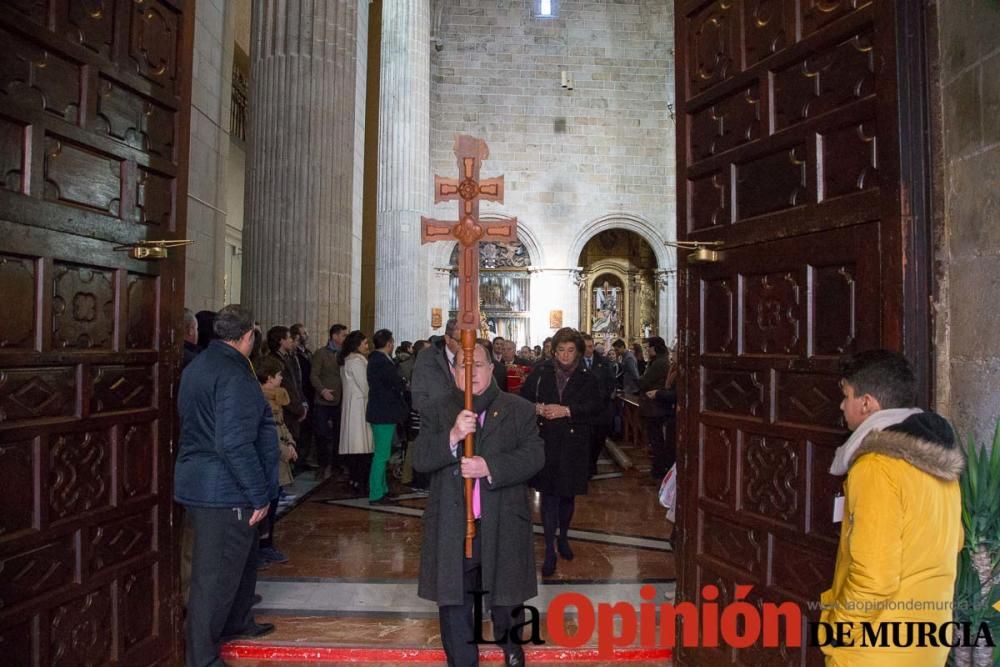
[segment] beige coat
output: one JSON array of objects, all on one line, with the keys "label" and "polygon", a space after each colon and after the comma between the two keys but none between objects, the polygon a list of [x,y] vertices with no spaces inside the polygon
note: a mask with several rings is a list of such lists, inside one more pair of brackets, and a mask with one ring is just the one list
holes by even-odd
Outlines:
[{"label": "beige coat", "polygon": [[370,454],[374,452],[371,427],[366,420],[366,412],[369,390],[367,379],[367,358],[358,352],[348,356],[340,370],[342,382],[341,423],[339,453],[344,454]]},{"label": "beige coat", "polygon": [[284,486],[292,483],[294,479],[290,462],[292,453],[295,443],[284,421],[283,407],[289,404],[290,398],[287,390],[281,387],[271,389],[262,386],[262,390],[271,408],[278,434],[278,443],[280,454],[280,462],[278,466],[279,486]]}]

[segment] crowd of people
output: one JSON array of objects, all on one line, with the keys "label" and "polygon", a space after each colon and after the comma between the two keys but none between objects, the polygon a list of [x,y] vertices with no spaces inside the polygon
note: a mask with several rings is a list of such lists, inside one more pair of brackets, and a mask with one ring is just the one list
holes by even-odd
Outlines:
[{"label": "crowd of people", "polygon": [[[538,594],[529,487],[539,494],[545,551],[540,575],[553,576],[560,560],[572,561],[571,527],[578,496],[585,495],[607,437],[620,427],[617,394],[636,404],[644,420],[654,480],[674,466],[677,366],[663,338],[652,336],[637,348],[618,339],[607,350],[589,334],[563,327],[536,349],[499,338],[477,340],[470,355],[460,346],[456,321],[448,321],[443,335],[397,345],[392,331],[382,328],[371,335],[334,323],[323,346],[312,352],[304,325],[273,326],[264,333],[246,308],[233,304],[217,312],[185,313],[184,367],[178,397],[180,436],[173,497],[185,508],[182,584],[187,590],[187,664],[217,665],[221,643],[235,637],[263,637],[274,625],[256,622],[253,613],[257,569],[289,559],[276,547],[274,521],[281,492],[297,472],[312,471],[318,480],[339,476],[374,506],[394,503],[388,478],[395,451],[401,482],[426,495],[418,595],[438,604],[442,640],[451,665],[478,665],[473,623],[476,591],[484,591],[508,666],[525,663],[517,634],[524,621],[518,606]],[[835,454],[830,474],[846,476],[846,516],[832,589],[823,594],[824,619],[850,623],[872,619],[849,612],[853,600],[903,599],[906,592],[948,601],[955,578],[955,557],[963,542],[957,479],[965,462],[946,419],[913,407],[915,381],[908,361],[898,353],[877,350],[854,355],[843,365],[841,410],[853,435]],[[828,664],[845,664],[855,656],[849,647],[825,646]],[[475,524],[470,550],[463,555],[467,519]],[[464,481],[472,483],[471,519],[466,516]],[[472,410],[465,409],[466,372],[472,377]],[[469,435],[475,439],[474,455],[466,456],[460,447]],[[947,622],[944,612],[924,614],[921,621]],[[941,664],[948,651],[919,655]]]},{"label": "crowd of people", "polygon": [[[299,322],[262,329],[244,307],[228,306],[220,312],[186,312],[181,402],[182,440],[178,466],[176,499],[188,509],[183,550],[190,566],[181,582],[190,591],[188,609],[218,605],[217,595],[200,585],[199,508],[236,508],[235,499],[205,486],[192,496],[185,490],[208,455],[209,444],[218,434],[203,423],[198,431],[188,414],[206,410],[207,396],[196,392],[221,361],[232,362],[245,348],[245,370],[260,389],[253,394],[265,415],[252,441],[258,450],[271,444],[263,471],[270,476],[266,503],[257,497],[239,514],[256,534],[255,548],[248,548],[248,563],[239,582],[240,593],[227,612],[215,609],[211,634],[188,639],[203,644],[194,651],[210,651],[209,637],[216,643],[235,636],[263,636],[272,627],[252,622],[249,605],[253,599],[250,573],[289,559],[276,545],[274,521],[280,500],[297,474],[312,474],[319,480],[338,477],[375,505],[394,503],[389,482],[393,476],[417,494],[430,494],[434,503],[443,497],[431,487],[437,468],[427,463],[427,448],[419,445],[442,424],[434,420],[457,390],[456,360],[462,357],[455,320],[447,322],[443,335],[397,343],[392,331],[383,328],[369,335],[338,323],[330,326],[326,343],[312,351],[308,329]],[[673,410],[673,377],[666,369],[670,359],[662,338],[646,339],[646,350],[617,339],[608,351],[590,335],[566,327],[534,348],[500,337],[476,342],[490,372],[480,393],[519,396],[532,406],[532,432],[540,448],[529,457],[530,474],[518,481],[540,492],[546,550],[541,575],[552,576],[560,559],[573,559],[569,535],[577,495],[585,494],[607,437],[621,428],[613,397],[622,392],[650,391],[649,403],[662,402],[664,411]],[[652,476],[660,478],[673,459],[673,438],[661,417],[648,441],[654,449]],[[234,415],[228,411],[214,418],[225,423]],[[224,412],[233,406],[229,401],[213,407]],[[248,409],[256,403],[242,399],[239,408]],[[240,371],[231,367],[234,389]],[[248,528],[241,523],[241,539]]]}]

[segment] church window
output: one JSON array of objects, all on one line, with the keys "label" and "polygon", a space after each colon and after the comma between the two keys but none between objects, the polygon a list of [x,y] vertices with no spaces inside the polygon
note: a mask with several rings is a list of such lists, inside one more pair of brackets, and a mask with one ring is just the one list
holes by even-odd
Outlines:
[{"label": "church window", "polygon": [[538,18],[556,18],[556,0],[535,0],[535,16]]}]

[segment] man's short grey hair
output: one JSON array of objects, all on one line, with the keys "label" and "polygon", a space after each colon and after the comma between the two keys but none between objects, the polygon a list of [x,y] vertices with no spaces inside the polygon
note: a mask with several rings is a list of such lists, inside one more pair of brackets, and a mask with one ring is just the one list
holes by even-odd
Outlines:
[{"label": "man's short grey hair", "polygon": [[183,323],[186,329],[192,324],[197,322],[194,312],[189,309],[185,308],[183,312]]},{"label": "man's short grey hair", "polygon": [[[487,361],[490,365],[494,365],[494,359],[486,345],[481,339],[477,339],[474,348],[477,347],[483,350],[485,356]],[[463,349],[459,348],[455,355],[452,357],[451,362],[452,367],[457,367],[458,357],[458,352],[464,353]]]},{"label": "man's short grey hair", "polygon": [[447,321],[445,327],[445,335],[454,338],[458,338],[454,335],[456,331],[458,326],[457,319],[452,318]]},{"label": "man's short grey hair", "polygon": [[239,304],[229,304],[219,311],[214,323],[214,332],[222,341],[237,341],[254,328],[254,316],[250,309]]}]

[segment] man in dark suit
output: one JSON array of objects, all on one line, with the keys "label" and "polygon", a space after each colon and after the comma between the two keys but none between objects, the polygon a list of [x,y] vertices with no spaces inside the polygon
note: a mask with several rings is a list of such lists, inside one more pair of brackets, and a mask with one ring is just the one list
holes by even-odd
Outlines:
[{"label": "man in dark suit", "polygon": [[507,342],[502,337],[498,337],[491,343],[483,340],[490,353],[493,364],[493,377],[501,391],[508,391],[508,384],[506,368],[502,358]]},{"label": "man in dark suit", "polygon": [[612,403],[616,385],[616,381],[614,369],[604,356],[596,352],[594,339],[589,333],[582,334],[585,345],[582,363],[595,374],[600,386],[601,412],[600,417],[596,418],[591,432],[592,438],[590,453],[590,472],[591,476],[597,473],[597,461],[602,451],[609,432],[612,416]]},{"label": "man in dark suit", "polygon": [[[507,665],[524,665],[524,654],[511,625],[523,622],[523,615],[513,609],[537,594],[530,504],[527,482],[544,464],[544,445],[538,434],[534,406],[517,396],[500,391],[492,380],[493,358],[483,343],[477,343],[473,359],[473,411],[464,410],[465,369],[462,349],[457,352],[450,392],[422,412],[422,425],[413,458],[414,469],[432,474],[431,491],[425,513],[418,596],[438,603],[441,634],[449,665],[466,667],[479,664],[473,624],[474,591],[486,591],[486,602],[491,608],[495,639],[501,643]],[[472,558],[464,558],[466,516],[463,479],[475,479],[473,505],[476,527]],[[468,433],[476,433],[475,457],[465,458],[460,450]]]},{"label": "man in dark suit", "polygon": [[391,455],[393,438],[398,424],[406,420],[408,409],[404,395],[404,386],[392,356],[395,345],[392,332],[386,328],[376,332],[373,337],[374,350],[368,359],[367,374],[369,393],[365,419],[371,424],[374,444],[374,453],[369,480],[369,504],[383,504],[387,502],[388,487],[386,477],[387,465]]},{"label": "man in dark suit", "polygon": [[194,537],[189,601],[187,606],[186,657],[188,666],[222,665],[218,650],[225,639],[262,636],[275,628],[272,624],[256,624],[252,612],[257,566],[258,524],[267,514],[271,500],[277,497],[279,448],[273,416],[248,358],[253,348],[253,315],[240,305],[228,305],[219,312],[213,326],[218,338],[192,361],[182,375],[179,392],[180,436],[174,476],[174,500],[184,506],[193,527]]},{"label": "man in dark suit", "polygon": [[451,319],[446,323],[444,336],[431,336],[429,345],[418,354],[414,367],[411,385],[412,407],[421,414],[443,396],[449,394],[453,381],[452,367],[455,354],[461,348],[457,336],[457,320]]}]

